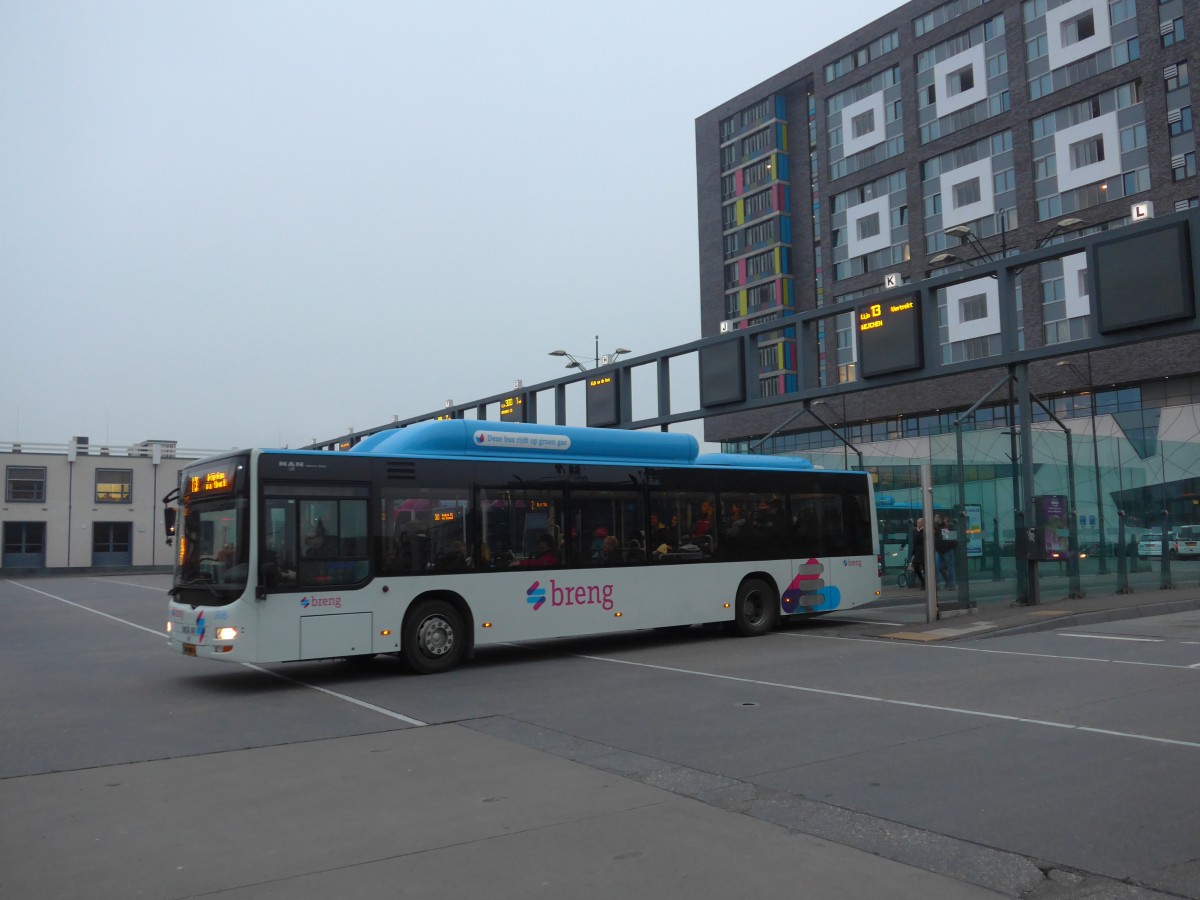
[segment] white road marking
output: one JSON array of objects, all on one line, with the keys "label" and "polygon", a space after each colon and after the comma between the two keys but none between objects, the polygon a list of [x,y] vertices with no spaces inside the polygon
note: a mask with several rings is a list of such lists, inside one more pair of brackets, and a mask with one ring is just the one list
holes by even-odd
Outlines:
[{"label": "white road marking", "polygon": [[953,644],[881,641],[873,638],[855,638],[830,635],[791,633],[784,632],[780,636],[821,640],[859,642],[891,647],[979,653],[1049,659],[1054,660],[1114,663],[1155,668],[1177,669],[1196,668],[1196,666],[1129,660],[1120,660],[1103,657],[1091,657],[1074,655],[991,649]]},{"label": "white road marking", "polygon": [[1154,743],[1200,749],[1200,743],[1090,727],[1046,720],[1031,719],[1017,716],[892,699],[881,697],[802,686],[638,662],[609,657],[574,654],[576,658],[631,666],[673,673],[832,697],[877,703],[1007,722],[1078,731],[1088,733],[1120,737]]},{"label": "white road marking", "polygon": [[244,667],[279,679],[288,682],[317,691],[363,708],[404,722],[418,727],[427,725],[427,723],[335,691],[307,683],[253,664],[245,663],[239,663]]},{"label": "white road marking", "polygon": [[[426,726],[427,723],[335,691],[301,681],[279,673],[248,663],[237,663],[244,667],[327,695],[363,708],[415,726]],[[89,612],[154,635],[165,640],[165,632],[158,631],[100,611],[12,580],[6,582],[82,610]]]},{"label": "white road marking", "polygon": [[1097,634],[1063,633],[1057,633],[1062,637],[1069,637],[1093,639],[1138,642],[1163,642],[1162,638],[1151,638]]},{"label": "white road marking", "polygon": [[93,580],[101,583],[110,584],[115,584],[156,591],[162,593],[166,593],[170,589],[152,586],[109,579],[102,579],[94,578]]},{"label": "white road marking", "polygon": [[149,628],[109,614],[87,607],[83,605],[12,580],[7,582],[35,593],[67,604],[80,609],[138,629],[164,639],[166,638],[165,632]]}]

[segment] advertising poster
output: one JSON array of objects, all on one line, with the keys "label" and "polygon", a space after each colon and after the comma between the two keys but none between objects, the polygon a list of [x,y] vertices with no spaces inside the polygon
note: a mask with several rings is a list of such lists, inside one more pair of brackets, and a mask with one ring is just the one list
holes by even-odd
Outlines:
[{"label": "advertising poster", "polygon": [[967,554],[968,558],[983,556],[983,529],[982,506],[978,504],[968,504],[964,506],[966,517],[965,527],[967,542]]},{"label": "advertising poster", "polygon": [[1035,497],[1036,529],[1036,544],[1032,551],[1034,558],[1045,560],[1059,559],[1067,556],[1069,527],[1067,503],[1067,497],[1060,495],[1044,495]]}]

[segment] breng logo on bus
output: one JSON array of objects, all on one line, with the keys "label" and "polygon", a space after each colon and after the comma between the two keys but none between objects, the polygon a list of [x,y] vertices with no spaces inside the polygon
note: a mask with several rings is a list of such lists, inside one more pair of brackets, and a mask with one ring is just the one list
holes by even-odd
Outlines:
[{"label": "breng logo on bus", "polygon": [[322,607],[332,607],[340,609],[342,605],[342,597],[326,597],[306,596],[300,599],[300,604],[303,608]]},{"label": "breng logo on bus", "polygon": [[[559,586],[554,579],[550,579],[548,590],[551,607],[598,605],[606,611],[612,609],[614,588],[612,584],[599,585],[593,584],[568,586]],[[526,600],[536,612],[545,604],[547,597],[547,589],[536,580],[526,591]]]}]

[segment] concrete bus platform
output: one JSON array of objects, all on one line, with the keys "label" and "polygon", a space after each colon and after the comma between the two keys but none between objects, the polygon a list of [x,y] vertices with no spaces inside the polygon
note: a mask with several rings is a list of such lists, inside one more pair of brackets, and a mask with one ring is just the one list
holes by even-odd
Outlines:
[{"label": "concrete bus platform", "polygon": [[0,828],[0,896],[15,898],[328,898],[333,897],[654,898],[658,900],[782,896],[853,898],[872,897],[969,900],[1004,896],[984,888],[795,831],[451,723],[261,748],[12,778],[0,781],[0,807],[8,811]]},{"label": "concrete bus platform", "polygon": [[1043,597],[1040,605],[1019,605],[1014,598],[992,593],[981,598],[969,609],[959,608],[957,592],[944,590],[938,592],[940,607],[938,620],[928,623],[925,591],[916,589],[884,588],[882,600],[869,606],[830,615],[833,620],[863,623],[862,633],[881,638],[915,641],[947,641],[1075,627],[1200,609],[1200,586],[1193,584],[1164,589],[1140,588],[1128,593],[1092,592],[1080,597]]}]

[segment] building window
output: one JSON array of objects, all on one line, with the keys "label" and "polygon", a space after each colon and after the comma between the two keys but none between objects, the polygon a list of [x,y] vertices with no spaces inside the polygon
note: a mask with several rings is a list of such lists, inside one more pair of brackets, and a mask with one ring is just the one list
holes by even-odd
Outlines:
[{"label": "building window", "polygon": [[743,170],[743,183],[744,189],[750,189],[771,179],[771,167],[770,158],[759,161]]},{"label": "building window", "polygon": [[130,552],[132,527],[131,523],[125,522],[108,523],[104,522],[95,522],[93,533],[93,554],[121,553],[126,554]]},{"label": "building window", "polygon": [[1196,155],[1195,152],[1190,152],[1172,157],[1172,170],[1173,180],[1178,181],[1197,175]]},{"label": "building window", "polygon": [[1185,39],[1186,36],[1183,17],[1179,17],[1169,22],[1164,23],[1160,26],[1161,44],[1164,47],[1169,47]]},{"label": "building window", "polygon": [[1193,127],[1192,112],[1189,105],[1178,110],[1171,112],[1168,117],[1169,127],[1169,133],[1173,137],[1192,131]]},{"label": "building window", "polygon": [[964,322],[987,319],[987,298],[986,293],[960,298],[960,322]]},{"label": "building window", "polygon": [[765,190],[756,194],[746,197],[744,201],[744,216],[746,220],[757,216],[772,209],[772,199],[770,190]]},{"label": "building window", "polygon": [[876,236],[880,233],[880,223],[878,213],[873,213],[857,220],[857,234],[860,241]]},{"label": "building window", "polygon": [[96,488],[95,501],[99,503],[112,502],[127,503],[131,502],[132,492],[132,470],[96,469]]},{"label": "building window", "polygon": [[980,179],[976,177],[953,186],[954,204],[956,209],[980,202],[981,196]]},{"label": "building window", "polygon": [[870,109],[856,116],[851,120],[852,134],[854,138],[860,138],[865,135],[869,134],[875,130],[875,123],[874,110]]},{"label": "building window", "polygon": [[775,303],[775,282],[769,282],[769,283],[752,287],[747,290],[747,307],[751,310],[766,306],[773,306]]},{"label": "building window", "polygon": [[769,251],[747,258],[746,263],[746,273],[748,279],[754,279],[767,274],[775,274],[775,256],[774,251]]},{"label": "building window", "polygon": [[949,74],[946,76],[947,96],[951,97],[974,88],[974,71],[973,66],[967,66]]},{"label": "building window", "polygon": [[12,561],[13,556],[43,556],[45,552],[45,542],[46,522],[5,522],[3,533],[3,554],[10,558],[4,561],[9,565],[19,564]]},{"label": "building window", "polygon": [[6,471],[6,493],[5,497],[7,502],[45,502],[46,474],[46,467],[29,467],[7,466]]},{"label": "building window", "polygon": [[1098,135],[1070,145],[1069,149],[1072,169],[1077,169],[1092,165],[1105,159],[1103,138]]},{"label": "building window", "polygon": [[1167,91],[1171,91],[1187,86],[1189,82],[1188,65],[1186,61],[1182,61],[1174,65],[1167,67],[1164,74],[1165,87]]},{"label": "building window", "polygon": [[756,248],[771,243],[775,240],[775,219],[770,219],[753,226],[746,231],[745,236],[747,248]]},{"label": "building window", "polygon": [[766,128],[746,138],[742,142],[742,154],[743,158],[748,158],[760,152],[769,145],[770,129]]},{"label": "building window", "polygon": [[1063,47],[1068,46],[1095,36],[1096,31],[1092,10],[1089,10],[1079,16],[1062,23],[1061,27]]}]

